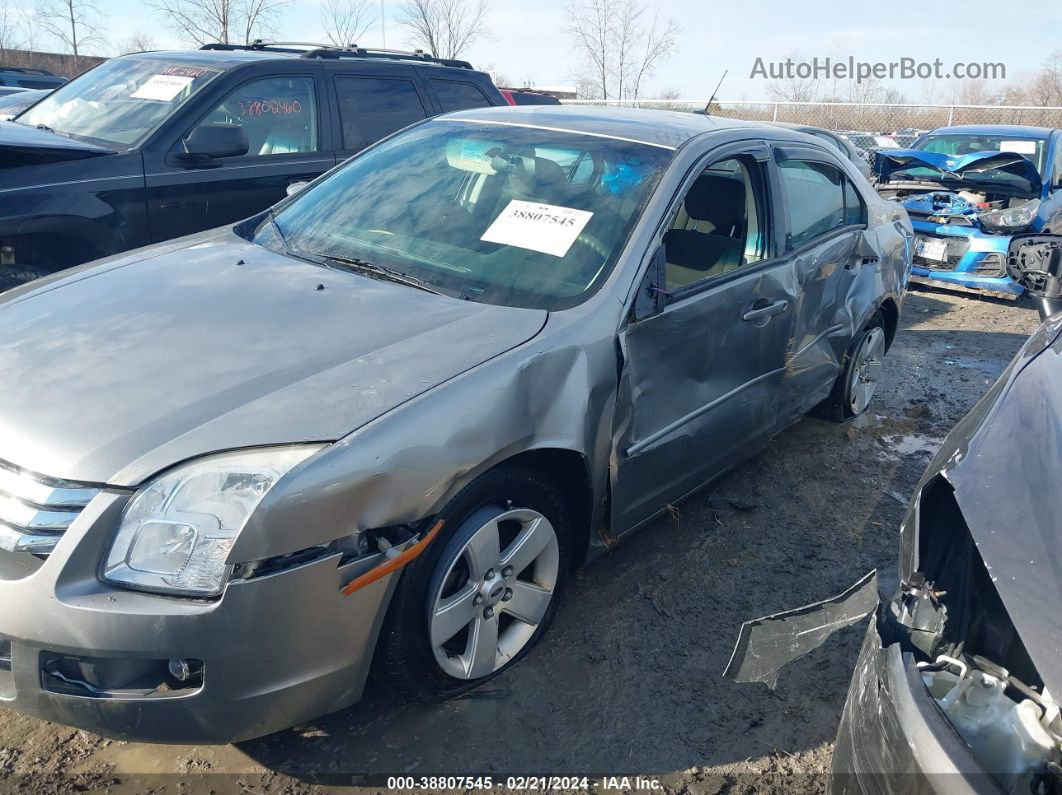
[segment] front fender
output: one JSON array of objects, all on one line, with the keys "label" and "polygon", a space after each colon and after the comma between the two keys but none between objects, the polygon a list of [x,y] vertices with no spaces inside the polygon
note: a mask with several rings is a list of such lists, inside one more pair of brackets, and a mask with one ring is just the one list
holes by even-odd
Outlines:
[{"label": "front fender", "polygon": [[439,512],[454,495],[481,473],[521,453],[549,448],[577,452],[589,462],[595,507],[604,499],[611,422],[616,395],[615,360],[610,337],[586,343],[567,337],[564,345],[546,332],[545,338],[507,353],[400,406],[344,438],[304,464],[267,495],[238,538],[227,560],[231,563],[251,562],[309,548],[367,529],[414,522]]}]

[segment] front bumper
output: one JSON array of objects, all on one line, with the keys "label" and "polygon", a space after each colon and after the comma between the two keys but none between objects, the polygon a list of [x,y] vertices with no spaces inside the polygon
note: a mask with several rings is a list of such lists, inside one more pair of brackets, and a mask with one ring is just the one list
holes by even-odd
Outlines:
[{"label": "front bumper", "polygon": [[980,765],[925,688],[912,656],[902,651],[897,642],[883,648],[876,620],[871,620],[851,682],[834,749],[829,791],[835,795],[876,795],[880,793],[956,793],[1001,793],[998,784]]},{"label": "front bumper", "polygon": [[[337,554],[259,578],[232,582],[219,600],[205,601],[153,595],[109,587],[97,578],[101,554],[107,547],[127,495],[105,490],[84,509],[43,563],[25,553],[0,552],[0,640],[11,661],[0,660],[0,703],[23,713],[120,739],[180,743],[227,743],[259,736],[301,723],[355,702],[361,695],[375,643],[397,575],[392,574],[346,597],[339,590],[365,565],[356,561],[340,566]],[[90,658],[103,663],[99,670],[115,672],[132,664],[152,670],[174,658],[202,661],[202,681],[197,686],[138,693],[118,686],[95,692],[57,680],[49,673],[57,658]]]},{"label": "front bumper", "polygon": [[1006,274],[1007,253],[1011,237],[1006,235],[989,235],[974,227],[939,225],[921,220],[912,220],[916,237],[944,240],[948,245],[949,260],[935,264],[917,257],[912,267],[912,281],[963,291],[971,290],[1013,298],[1020,296],[1025,290]]}]

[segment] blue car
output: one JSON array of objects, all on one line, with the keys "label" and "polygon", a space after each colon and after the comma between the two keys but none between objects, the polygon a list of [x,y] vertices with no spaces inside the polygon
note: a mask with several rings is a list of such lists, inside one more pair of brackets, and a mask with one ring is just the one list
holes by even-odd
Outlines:
[{"label": "blue car", "polygon": [[911,149],[878,151],[875,166],[881,194],[899,201],[908,210],[916,235],[911,280],[945,288],[984,292],[1016,299],[1024,289],[1006,274],[1007,249],[1013,235],[1027,232],[1062,233],[1062,130],[1034,127],[999,125],[968,125],[935,129],[916,140]]}]

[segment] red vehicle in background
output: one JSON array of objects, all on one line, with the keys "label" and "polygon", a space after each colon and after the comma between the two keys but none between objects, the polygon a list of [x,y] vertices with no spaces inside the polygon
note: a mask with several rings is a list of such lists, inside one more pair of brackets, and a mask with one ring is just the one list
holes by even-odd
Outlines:
[{"label": "red vehicle in background", "polygon": [[558,98],[549,94],[525,89],[518,89],[498,88],[501,94],[509,104],[514,106],[529,105],[557,105],[561,104]]}]

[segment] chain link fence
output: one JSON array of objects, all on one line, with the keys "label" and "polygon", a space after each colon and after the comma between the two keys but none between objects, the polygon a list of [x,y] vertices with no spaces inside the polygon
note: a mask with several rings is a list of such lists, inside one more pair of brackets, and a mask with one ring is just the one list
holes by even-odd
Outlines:
[{"label": "chain link fence", "polygon": [[[801,124],[839,131],[849,131],[883,135],[904,135],[945,126],[968,124],[1007,124],[1062,128],[1062,107],[941,104],[892,104],[817,102],[760,102],[712,100],[711,115],[745,120]],[[672,100],[563,100],[564,104],[644,108],[684,112],[704,112],[709,100],[676,99]]]}]

